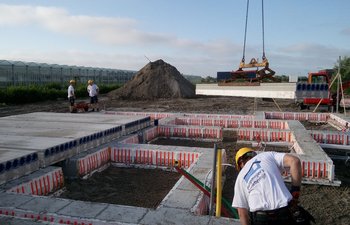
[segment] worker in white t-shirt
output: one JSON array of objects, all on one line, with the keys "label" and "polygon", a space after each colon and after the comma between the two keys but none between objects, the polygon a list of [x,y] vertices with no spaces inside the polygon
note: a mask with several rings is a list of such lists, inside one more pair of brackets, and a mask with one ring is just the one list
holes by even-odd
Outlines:
[{"label": "worker in white t-shirt", "polygon": [[[300,191],[301,179],[301,166],[300,159],[296,156],[291,154],[272,152],[265,152],[258,154],[250,148],[241,148],[237,153],[235,158],[236,162],[236,167],[239,172],[235,185],[233,202],[232,206],[237,208],[241,223],[244,225],[252,224],[256,225],[267,224],[279,224],[283,225],[294,224],[291,207],[297,207],[297,204]],[[281,174],[285,168],[288,168],[291,175],[291,190],[289,191],[285,184]]]},{"label": "worker in white t-shirt", "polygon": [[69,104],[69,109],[71,113],[75,112],[74,108],[75,100],[75,89],[74,91],[75,80],[70,80],[70,84],[68,88],[68,98],[70,105]]},{"label": "worker in white t-shirt", "polygon": [[95,108],[98,112],[99,111],[98,98],[97,96],[99,92],[99,87],[95,84],[93,80],[89,80],[88,82],[87,91],[89,94],[90,98],[90,102],[92,109],[92,111],[95,111]]}]

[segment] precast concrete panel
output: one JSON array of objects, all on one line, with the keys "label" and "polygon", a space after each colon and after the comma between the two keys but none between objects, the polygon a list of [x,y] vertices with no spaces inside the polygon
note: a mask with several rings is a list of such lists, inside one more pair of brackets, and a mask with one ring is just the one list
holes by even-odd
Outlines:
[{"label": "precast concrete panel", "polygon": [[100,113],[88,114],[90,113],[82,114],[59,113],[41,112],[37,112],[35,113],[23,114],[19,115],[11,116],[0,118],[0,124],[3,120],[8,121],[32,121],[55,122],[64,122],[64,124],[75,123],[79,123],[79,126],[82,126],[82,124],[109,124],[120,125],[125,124],[144,118],[148,116],[134,115],[122,115],[108,114]]},{"label": "precast concrete panel", "polygon": [[250,97],[268,98],[285,99],[295,99],[296,87],[296,83],[275,83],[267,84],[261,83],[261,86],[220,86],[217,84],[196,84],[196,95],[222,96],[229,96]]}]

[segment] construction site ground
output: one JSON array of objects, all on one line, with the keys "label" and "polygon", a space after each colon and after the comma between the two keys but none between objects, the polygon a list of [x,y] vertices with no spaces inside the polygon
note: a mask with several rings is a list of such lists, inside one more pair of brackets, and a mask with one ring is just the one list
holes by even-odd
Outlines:
[{"label": "construction site ground", "polygon": [[[199,113],[244,114],[252,114],[256,111],[289,111],[291,112],[300,111],[292,100],[276,100],[277,105],[272,101],[265,101],[259,99],[236,97],[205,97],[203,96],[190,99],[165,99],[132,101],[128,100],[111,100],[106,96],[100,96],[100,109],[105,110],[132,111]],[[318,224],[350,224],[350,167],[346,165],[344,161],[335,161],[336,178],[342,181],[342,185],[339,187],[314,185],[303,185],[301,191],[300,204],[314,216]],[[68,102],[64,99],[55,101],[13,106],[0,105],[0,117],[33,112],[57,112],[68,113]],[[183,140],[162,139],[155,142],[156,144],[177,145],[205,147],[213,147],[214,143]],[[232,200],[234,183],[236,172],[232,169],[229,166],[225,173],[226,177],[223,193],[228,199]],[[244,145],[236,142],[225,142],[219,144],[227,150],[228,163],[233,163],[234,153],[235,151]],[[335,130],[327,124],[316,124],[304,123],[306,129],[326,129]],[[160,175],[160,178],[153,181],[152,186],[161,186],[174,183],[168,179],[162,179]],[[128,195],[130,188],[126,182],[119,182],[126,185],[118,187],[118,191],[119,195]],[[154,207],[155,202],[148,206],[146,204],[149,200],[149,196],[143,195],[136,195],[139,202],[145,201],[144,207]],[[146,172],[141,170],[134,172],[130,170],[127,174],[133,183],[141,182],[133,174]],[[106,195],[106,190],[96,188],[96,195]],[[106,177],[110,177],[117,172],[112,170],[107,172]],[[104,179],[103,185],[108,187],[108,179]],[[114,179],[109,179],[111,183]]]}]

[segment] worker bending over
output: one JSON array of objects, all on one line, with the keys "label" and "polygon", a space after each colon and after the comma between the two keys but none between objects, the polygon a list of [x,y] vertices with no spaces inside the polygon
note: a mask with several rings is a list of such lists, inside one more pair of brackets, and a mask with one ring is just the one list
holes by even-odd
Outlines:
[{"label": "worker bending over", "polygon": [[99,111],[98,98],[97,96],[99,92],[99,88],[98,87],[94,82],[93,80],[89,80],[88,82],[87,91],[89,94],[90,98],[90,102],[92,109],[92,111]]},{"label": "worker bending over", "polygon": [[[237,171],[240,171],[236,180],[232,206],[237,208],[241,224],[246,225],[250,224],[259,225],[275,224],[284,225],[295,224],[293,217],[293,210],[290,208],[296,208],[300,191],[301,179],[301,166],[300,159],[292,154],[272,152],[265,152],[258,154],[250,148],[241,148],[237,153],[235,158]],[[290,192],[287,188],[281,174],[284,168],[289,168],[292,180]]]}]

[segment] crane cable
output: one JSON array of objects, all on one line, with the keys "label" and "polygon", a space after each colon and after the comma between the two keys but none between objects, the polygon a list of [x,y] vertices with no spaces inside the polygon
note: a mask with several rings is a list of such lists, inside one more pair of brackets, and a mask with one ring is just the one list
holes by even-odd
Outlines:
[{"label": "crane cable", "polygon": [[264,35],[264,0],[262,0],[262,36],[263,50],[263,54],[262,59],[264,60],[266,58],[265,55],[265,50]]},{"label": "crane cable", "polygon": [[249,5],[249,0],[247,0],[246,16],[245,25],[244,41],[243,52],[242,62],[245,62],[245,52],[246,44],[247,28],[248,19]]},{"label": "crane cable", "polygon": [[[249,5],[249,0],[247,0],[246,15],[245,25],[244,40],[243,53],[242,62],[245,62],[245,58],[246,42],[247,33],[248,23]],[[262,34],[263,50],[263,54],[262,59],[264,60],[266,58],[265,53],[264,33],[264,0],[262,0]]]}]

